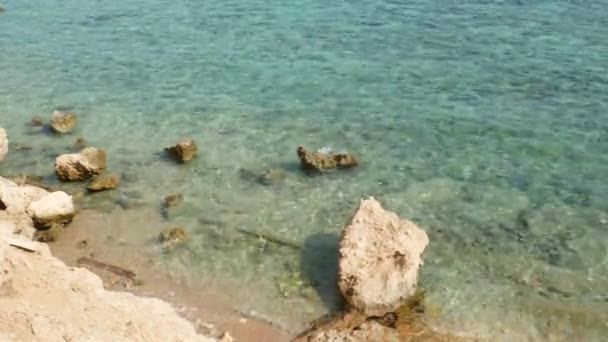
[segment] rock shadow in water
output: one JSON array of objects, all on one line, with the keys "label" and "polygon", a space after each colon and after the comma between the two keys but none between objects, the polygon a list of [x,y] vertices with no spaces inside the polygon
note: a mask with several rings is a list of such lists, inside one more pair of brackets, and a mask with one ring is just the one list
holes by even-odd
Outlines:
[{"label": "rock shadow in water", "polygon": [[331,313],[341,311],[344,307],[344,302],[337,285],[338,275],[339,245],[339,238],[338,234],[319,233],[310,236],[306,239],[301,257],[301,266],[302,274],[314,287],[326,307]]}]

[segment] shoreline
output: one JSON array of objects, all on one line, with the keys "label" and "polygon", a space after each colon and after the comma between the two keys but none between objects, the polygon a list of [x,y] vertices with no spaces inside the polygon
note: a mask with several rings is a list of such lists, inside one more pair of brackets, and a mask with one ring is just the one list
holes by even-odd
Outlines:
[{"label": "shoreline", "polygon": [[[116,275],[98,268],[81,265],[100,277],[108,288],[121,291],[127,291],[136,295],[156,297],[168,302],[178,309],[179,315],[191,322],[199,333],[205,333],[218,336],[225,330],[238,341],[249,341],[252,337],[269,341],[290,341],[295,332],[289,332],[274,324],[255,317],[247,317],[237,310],[231,305],[230,296],[221,286],[207,282],[203,284],[192,284],[176,275],[169,272],[157,261],[145,252],[138,252],[125,246],[110,246],[96,240],[95,234],[88,228],[94,227],[100,215],[109,215],[90,209],[84,209],[78,214],[59,240],[49,245],[54,254],[68,265],[79,266],[78,259],[84,256],[91,255],[110,264],[121,266],[128,265],[136,274],[141,283],[136,286],[125,286]],[[81,248],[77,246],[79,241],[87,241],[87,248]]]},{"label": "shoreline", "polygon": [[[191,323],[178,316],[176,310],[168,303],[153,297],[138,297],[126,292],[115,292],[104,289],[100,277],[85,269],[70,267],[54,256],[46,244],[30,240],[34,227],[29,214],[34,203],[39,203],[52,195],[44,190],[26,185],[21,186],[0,177],[0,200],[2,207],[0,214],[0,267],[3,271],[0,277],[0,336],[9,340],[27,341],[83,340],[89,338],[104,340],[125,341],[129,340],[172,341],[186,340],[208,342],[216,340],[196,333]],[[167,324],[172,329],[164,329]]]}]

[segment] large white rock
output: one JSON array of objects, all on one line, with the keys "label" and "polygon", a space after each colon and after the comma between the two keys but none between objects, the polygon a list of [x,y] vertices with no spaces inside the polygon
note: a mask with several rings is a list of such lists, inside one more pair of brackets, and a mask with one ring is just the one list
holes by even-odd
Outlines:
[{"label": "large white rock", "polygon": [[9,143],[6,131],[2,128],[0,126],[0,161],[2,161],[8,152],[9,144]]},{"label": "large white rock", "polygon": [[64,154],[56,158],[55,165],[55,172],[58,178],[65,181],[86,180],[103,173],[106,166],[106,154],[102,149],[91,147],[83,149],[80,153]]},{"label": "large white rock", "polygon": [[57,191],[49,194],[36,201],[30,203],[27,212],[31,217],[37,228],[50,228],[54,223],[61,224],[65,224],[70,222],[75,214],[72,197],[61,191]]},{"label": "large white rock", "polygon": [[339,280],[339,287],[344,297],[351,307],[370,316],[380,316],[388,312],[393,311],[403,304],[406,299],[415,293],[417,285],[417,276],[419,267],[422,263],[421,255],[429,241],[427,234],[412,222],[398,217],[395,213],[384,210],[374,197],[366,200],[362,200],[356,213],[344,231],[340,243]]}]

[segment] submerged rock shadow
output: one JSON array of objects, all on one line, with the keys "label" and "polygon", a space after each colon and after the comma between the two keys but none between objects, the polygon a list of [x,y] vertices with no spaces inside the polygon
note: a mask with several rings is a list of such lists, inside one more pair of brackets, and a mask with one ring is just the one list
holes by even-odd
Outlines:
[{"label": "submerged rock shadow", "polygon": [[306,240],[301,256],[301,266],[302,274],[313,286],[322,301],[330,313],[334,313],[343,310],[344,306],[344,301],[338,289],[338,271],[339,249],[339,236],[336,234],[320,233],[309,236]]}]

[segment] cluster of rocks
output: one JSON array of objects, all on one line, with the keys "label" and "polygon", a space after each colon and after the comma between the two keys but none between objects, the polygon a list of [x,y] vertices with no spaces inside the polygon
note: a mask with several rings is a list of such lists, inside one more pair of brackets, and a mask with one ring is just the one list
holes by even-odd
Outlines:
[{"label": "cluster of rocks", "polygon": [[48,246],[31,240],[37,229],[60,225],[70,220],[75,213],[70,196],[61,192],[50,193],[45,190],[28,185],[20,185],[0,176],[0,340],[21,341],[81,341],[86,340],[109,341],[217,341],[197,334],[191,324],[181,317],[169,304],[155,298],[141,298],[126,292],[111,292],[104,289],[101,279],[84,268],[69,267],[51,255]]},{"label": "cluster of rocks", "polygon": [[8,220],[19,223],[14,226],[14,232],[34,239],[49,240],[53,239],[49,234],[56,234],[56,231],[61,229],[72,220],[75,214],[75,210],[72,197],[62,191],[50,192],[43,189],[27,185],[20,185],[4,178],[0,178],[0,220]]}]

